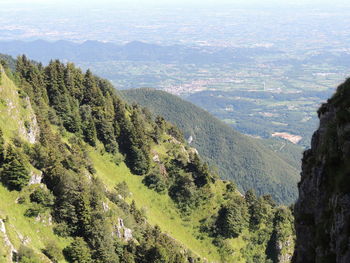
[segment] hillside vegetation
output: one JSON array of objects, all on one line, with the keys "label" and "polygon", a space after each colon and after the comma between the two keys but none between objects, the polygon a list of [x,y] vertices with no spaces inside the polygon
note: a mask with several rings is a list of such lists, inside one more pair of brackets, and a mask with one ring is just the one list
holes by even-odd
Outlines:
[{"label": "hillside vegetation", "polygon": [[294,244],[294,234],[292,214],[289,208],[276,205],[270,196],[257,197],[252,190],[241,196],[233,183],[220,180],[185,141],[179,129],[160,117],[154,118],[144,109],[136,105],[130,106],[123,101],[108,82],[93,75],[91,71],[83,72],[70,63],[65,65],[56,60],[45,67],[22,56],[15,61],[17,70],[13,71],[2,61],[0,87],[0,182],[0,262],[18,261],[22,263],[53,262],[141,263],[156,262],[280,262],[280,258],[290,258]]},{"label": "hillside vegetation", "polygon": [[206,111],[174,95],[161,91],[150,89],[136,89],[132,90],[124,90],[120,92],[130,103],[137,103],[147,108],[155,115],[162,115],[168,121],[174,124],[184,132],[186,138],[192,137],[193,141],[191,145],[196,148],[202,157],[218,168],[222,178],[232,180],[238,185],[240,190],[254,189],[259,195],[266,194],[271,194],[276,201],[284,203],[293,203],[297,196],[297,183],[299,179],[299,164],[297,158],[299,152],[299,148],[275,141],[268,141],[257,139],[240,134],[224,123],[214,117]]}]

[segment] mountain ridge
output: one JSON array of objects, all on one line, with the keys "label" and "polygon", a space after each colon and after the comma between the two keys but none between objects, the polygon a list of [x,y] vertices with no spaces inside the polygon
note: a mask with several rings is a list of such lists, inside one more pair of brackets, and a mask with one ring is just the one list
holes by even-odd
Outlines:
[{"label": "mountain ridge", "polygon": [[13,40],[15,41],[0,41],[0,52],[15,56],[26,54],[32,58],[43,63],[47,63],[52,59],[60,59],[64,61],[77,61],[81,62],[88,61],[92,62],[116,60],[147,61],[155,61],[163,63],[173,63],[175,62],[201,64],[214,63],[226,63],[247,62],[251,61],[251,52],[258,54],[261,53],[273,53],[279,51],[274,51],[267,48],[235,48],[235,49],[215,47],[206,47],[201,50],[195,47],[182,45],[168,45],[166,46],[138,41],[133,41],[122,45],[109,42],[105,42],[89,40],[80,43],[61,40],[52,42],[43,40],[27,41]]}]

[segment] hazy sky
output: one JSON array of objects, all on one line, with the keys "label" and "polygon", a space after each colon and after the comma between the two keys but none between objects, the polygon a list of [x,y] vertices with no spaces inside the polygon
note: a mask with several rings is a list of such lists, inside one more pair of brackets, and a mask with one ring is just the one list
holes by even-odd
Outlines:
[{"label": "hazy sky", "polygon": [[115,5],[121,4],[125,5],[148,6],[165,6],[169,5],[194,6],[217,6],[217,7],[225,5],[238,6],[285,6],[289,5],[296,6],[311,6],[315,7],[330,6],[350,6],[350,1],[348,0],[277,0],[74,0],[76,1],[68,0],[0,0],[0,4],[9,4],[13,5],[22,4],[48,4],[91,5],[102,5],[106,4]]}]

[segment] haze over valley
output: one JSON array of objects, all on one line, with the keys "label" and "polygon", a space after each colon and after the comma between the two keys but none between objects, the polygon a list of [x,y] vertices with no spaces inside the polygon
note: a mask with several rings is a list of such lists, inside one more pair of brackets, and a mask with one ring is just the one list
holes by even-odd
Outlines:
[{"label": "haze over valley", "polygon": [[[89,3],[85,6],[71,5],[67,12],[58,12],[59,3],[50,2],[46,4],[27,5],[17,8],[8,3],[9,8],[0,10],[0,45],[2,52],[16,56],[25,52],[33,59],[46,63],[53,58],[74,62],[84,69],[91,68],[97,74],[110,80],[117,89],[125,89],[147,87],[164,90],[182,97],[207,110],[241,132],[252,136],[266,138],[279,137],[308,148],[313,130],[317,127],[316,108],[334,92],[334,87],[347,77],[350,53],[349,42],[350,23],[349,8],[343,5],[327,8],[323,5],[296,5],[280,10],[272,5],[227,5],[223,8],[204,5],[200,8],[181,4],[168,6],[158,5],[139,8],[125,4],[110,4],[108,9]],[[78,8],[85,16],[77,16]],[[12,43],[13,39],[25,41]]]},{"label": "haze over valley", "polygon": [[287,1],[265,0],[0,0],[0,263],[315,263],[350,263],[350,77],[350,2],[346,0],[293,0]]}]

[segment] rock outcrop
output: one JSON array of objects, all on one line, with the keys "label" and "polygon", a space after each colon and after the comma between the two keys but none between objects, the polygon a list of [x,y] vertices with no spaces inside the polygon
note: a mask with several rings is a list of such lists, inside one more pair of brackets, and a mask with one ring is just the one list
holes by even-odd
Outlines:
[{"label": "rock outcrop", "polygon": [[118,238],[120,238],[124,240],[124,241],[128,241],[133,239],[132,232],[132,230],[126,227],[125,227],[123,219],[119,218],[118,219],[118,223],[116,227],[116,231]]},{"label": "rock outcrop", "polygon": [[30,185],[35,184],[40,184],[42,180],[43,176],[42,172],[40,171],[35,172],[31,171],[30,176],[30,180],[28,184]]},{"label": "rock outcrop", "polygon": [[334,96],[321,106],[318,112],[320,123],[319,129],[314,133],[311,144],[311,149],[304,152],[302,167],[301,180],[299,184],[299,198],[295,206],[295,223],[297,239],[293,262],[298,263],[319,262],[331,262],[346,263],[350,262],[350,78],[344,83],[339,86]]},{"label": "rock outcrop", "polygon": [[13,262],[13,260],[12,259],[16,257],[17,253],[17,251],[11,242],[7,234],[6,228],[4,220],[1,219],[0,222],[0,233],[2,233],[3,234],[4,242],[7,248],[9,249],[10,253],[9,252],[11,262]]}]

